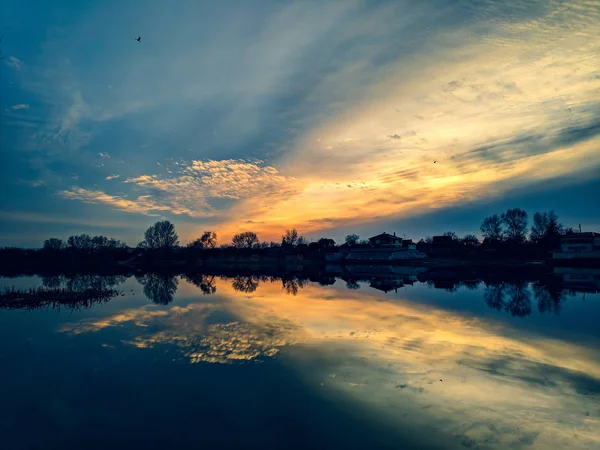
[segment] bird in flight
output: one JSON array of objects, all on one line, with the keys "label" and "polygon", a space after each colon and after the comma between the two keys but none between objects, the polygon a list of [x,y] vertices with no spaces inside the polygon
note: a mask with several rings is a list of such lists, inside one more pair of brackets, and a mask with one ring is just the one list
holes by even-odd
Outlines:
[{"label": "bird in flight", "polygon": [[134,39],[137,40],[135,41],[141,42],[141,35],[140,37]]},{"label": "bird in flight", "polygon": [[436,163],[438,161],[434,160],[433,163]]}]

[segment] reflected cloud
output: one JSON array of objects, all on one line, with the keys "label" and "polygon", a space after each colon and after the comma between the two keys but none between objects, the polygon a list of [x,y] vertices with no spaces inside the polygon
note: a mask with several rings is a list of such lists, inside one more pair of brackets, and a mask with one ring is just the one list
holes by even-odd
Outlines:
[{"label": "reflected cloud", "polygon": [[[255,277],[217,278],[197,275],[195,285],[212,285],[220,294],[204,301],[159,310],[152,306],[126,311],[104,319],[89,319],[63,326],[62,332],[80,333],[118,327],[127,331],[130,336],[122,342],[140,348],[158,348],[163,345],[176,345],[180,357],[192,362],[231,363],[238,361],[259,361],[281,353],[283,361],[291,362],[308,383],[337,395],[354,400],[377,416],[412,427],[428,427],[435,423],[435,436],[443,435],[458,446],[490,448],[517,448],[533,445],[537,448],[589,448],[600,444],[600,412],[596,407],[600,393],[600,343],[589,338],[585,345],[555,339],[493,320],[467,316],[407,300],[399,294],[389,298],[375,290],[358,290],[335,286],[323,287],[297,280],[282,280],[284,289],[274,279]],[[554,301],[552,291],[534,284],[531,290],[527,283],[498,283],[483,288],[485,301],[493,307],[521,317],[531,311],[532,294],[542,306]],[[573,428],[577,428],[577,440],[573,438]],[[468,286],[480,284],[469,280]]]}]

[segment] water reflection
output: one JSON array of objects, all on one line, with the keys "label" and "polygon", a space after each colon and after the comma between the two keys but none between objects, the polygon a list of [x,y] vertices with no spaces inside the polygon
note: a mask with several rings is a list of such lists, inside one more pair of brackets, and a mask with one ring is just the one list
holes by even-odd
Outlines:
[{"label": "water reflection", "polygon": [[178,281],[177,277],[173,275],[151,273],[147,273],[143,275],[135,278],[143,287],[144,295],[153,302],[160,305],[167,305],[173,301],[178,285]]},{"label": "water reflection", "polygon": [[[149,305],[121,311],[111,316],[70,322],[60,328],[61,332],[75,335],[89,332],[102,333],[111,329],[127,330],[127,336],[120,342],[139,351],[162,350],[175,360],[193,363],[231,364],[243,362],[262,362],[281,356],[282,364],[289,364],[306,383],[330,398],[338,396],[355,403],[357,411],[372,420],[384,420],[398,427],[431,430],[423,438],[423,447],[437,439],[449,448],[593,448],[600,445],[600,357],[597,337],[587,336],[583,345],[490,319],[455,312],[409,300],[402,295],[385,295],[378,289],[347,289],[342,283],[325,289],[314,282],[290,277],[278,279],[252,276],[221,277],[185,276],[176,287],[183,296],[211,292],[214,297],[197,302],[176,302],[165,308]],[[520,318],[531,313],[534,299],[541,312],[558,312],[567,297],[563,286],[521,281],[486,283],[471,279],[457,283],[439,280],[440,289],[481,289],[485,304]],[[375,277],[367,281],[351,280],[356,285],[386,286],[392,279]],[[144,288],[151,283],[164,289],[168,278],[146,278]],[[175,289],[165,289],[174,296]]]}]

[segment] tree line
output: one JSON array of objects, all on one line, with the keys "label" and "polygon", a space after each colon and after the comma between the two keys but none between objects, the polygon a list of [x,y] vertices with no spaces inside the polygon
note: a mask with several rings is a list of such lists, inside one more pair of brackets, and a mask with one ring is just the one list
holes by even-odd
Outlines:
[{"label": "tree line", "polygon": [[[557,214],[553,211],[534,213],[532,226],[528,227],[528,214],[524,209],[514,208],[501,213],[484,218],[480,230],[484,239],[494,242],[507,242],[521,244],[527,241],[549,247],[556,245],[559,235],[575,233],[573,228],[565,226],[559,222]],[[50,251],[69,249],[87,252],[122,250],[128,248],[124,242],[103,236],[90,236],[88,233],[69,237],[66,241],[56,238],[51,238],[44,241],[42,249]],[[284,232],[280,242],[261,242],[257,234],[250,231],[241,232],[233,236],[231,242],[220,246],[220,248],[253,249],[275,248],[285,246],[295,247],[307,245],[308,241],[295,228]],[[173,224],[166,219],[155,223],[145,231],[143,240],[136,247],[140,249],[151,250],[169,250],[181,248],[178,235]],[[200,237],[188,243],[183,248],[196,250],[217,248],[218,244],[217,233],[213,231],[204,231]],[[454,231],[447,231],[441,235],[450,236],[454,242],[467,246],[476,246],[480,244],[479,238],[473,234],[467,234],[460,238]],[[358,234],[347,234],[344,240],[349,246],[370,244],[368,240],[361,240]],[[330,246],[333,241],[322,237],[316,242],[319,247]],[[421,241],[428,244],[433,242],[431,237],[426,237]]]}]

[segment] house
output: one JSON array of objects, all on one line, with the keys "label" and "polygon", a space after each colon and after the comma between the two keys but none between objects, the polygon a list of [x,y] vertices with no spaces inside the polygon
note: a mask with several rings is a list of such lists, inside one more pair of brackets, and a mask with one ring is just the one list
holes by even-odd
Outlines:
[{"label": "house", "polygon": [[594,232],[584,232],[582,233],[578,233],[566,235],[562,235],[560,238],[560,251],[553,252],[553,260],[589,260],[600,261],[600,233]]},{"label": "house", "polygon": [[586,232],[582,233],[578,233],[560,236],[560,247],[562,252],[587,252],[600,251],[600,233],[592,232]]},{"label": "house", "polygon": [[330,248],[335,247],[336,244],[334,240],[332,239],[326,238],[322,238],[317,241],[317,242],[321,248]]},{"label": "house", "polygon": [[372,246],[376,248],[384,248],[388,247],[393,248],[402,248],[402,238],[396,236],[396,232],[392,235],[385,232],[379,235],[369,238],[369,241]]},{"label": "house", "polygon": [[417,244],[416,244],[411,240],[413,239],[403,239],[401,245],[402,248],[408,250],[416,250],[417,248]]}]

